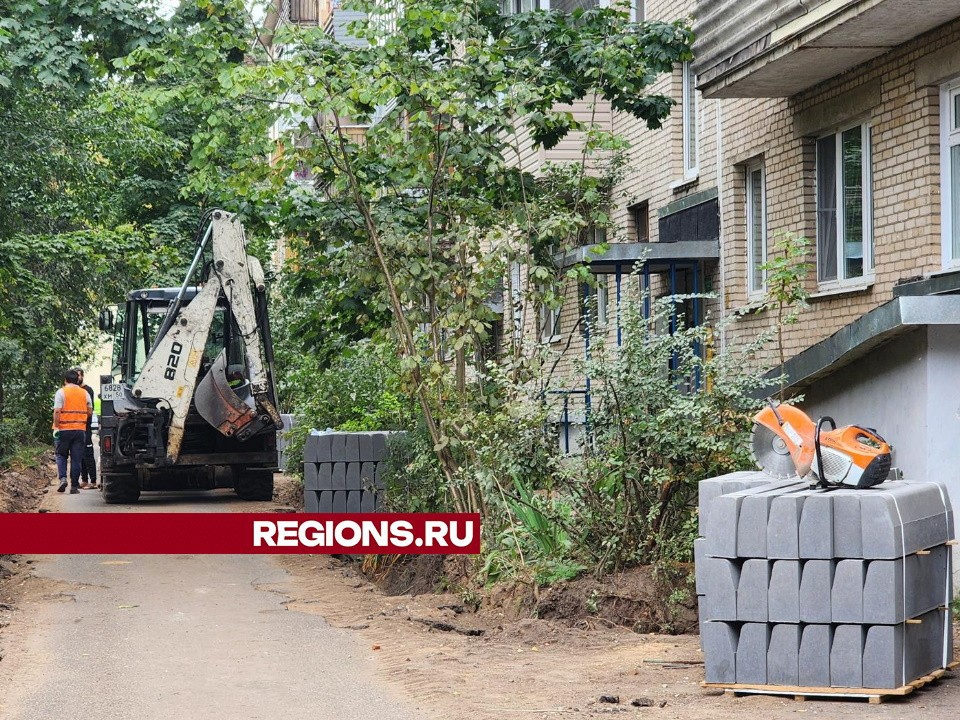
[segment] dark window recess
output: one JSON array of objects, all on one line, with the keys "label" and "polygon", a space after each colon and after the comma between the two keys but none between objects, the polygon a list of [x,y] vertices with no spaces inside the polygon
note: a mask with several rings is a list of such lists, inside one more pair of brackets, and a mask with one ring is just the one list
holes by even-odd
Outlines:
[{"label": "dark window recess", "polygon": [[550,9],[567,13],[571,13],[576,9],[588,10],[598,6],[598,0],[551,0],[550,5]]},{"label": "dark window recess", "polygon": [[709,201],[690,207],[660,218],[659,223],[659,242],[700,241],[719,240],[720,225],[718,200],[714,199]]},{"label": "dark window recess", "polygon": [[635,240],[638,242],[649,242],[649,203],[645,201],[631,206],[628,209],[635,231]]}]

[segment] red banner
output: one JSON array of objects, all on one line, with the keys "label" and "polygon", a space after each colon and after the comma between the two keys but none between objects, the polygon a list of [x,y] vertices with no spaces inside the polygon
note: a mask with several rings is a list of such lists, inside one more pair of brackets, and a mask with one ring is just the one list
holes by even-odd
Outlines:
[{"label": "red banner", "polygon": [[476,514],[388,514],[169,513],[131,512],[127,513],[92,513],[0,514],[0,554],[247,554],[252,553],[297,554],[475,554],[480,551],[480,516]]}]

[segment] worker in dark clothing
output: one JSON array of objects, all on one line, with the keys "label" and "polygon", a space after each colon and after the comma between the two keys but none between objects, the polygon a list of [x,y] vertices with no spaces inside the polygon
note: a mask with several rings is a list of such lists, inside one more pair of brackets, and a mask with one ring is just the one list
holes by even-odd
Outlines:
[{"label": "worker in dark clothing", "polygon": [[[96,489],[98,485],[96,462],[92,434],[92,414],[87,420],[85,435],[85,445],[83,459],[81,465],[81,476],[80,489]],[[79,385],[88,395],[92,405],[95,400],[94,390],[84,382],[84,372],[80,367],[73,368],[79,375]]]},{"label": "worker in dark clothing", "polygon": [[70,494],[79,493],[79,482],[87,425],[92,413],[92,402],[86,392],[79,387],[79,375],[73,370],[69,370],[64,374],[64,386],[57,391],[54,398],[53,421],[53,434],[56,450],[56,459],[59,481],[58,492],[65,492],[67,488],[67,467],[69,458],[69,473],[71,484]]}]

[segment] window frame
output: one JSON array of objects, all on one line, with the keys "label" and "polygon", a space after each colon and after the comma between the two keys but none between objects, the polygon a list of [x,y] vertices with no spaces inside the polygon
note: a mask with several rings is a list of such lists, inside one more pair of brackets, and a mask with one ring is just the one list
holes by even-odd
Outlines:
[{"label": "window frame", "polygon": [[955,258],[952,251],[952,236],[954,224],[960,224],[960,217],[953,217],[952,208],[952,197],[951,148],[960,144],[960,121],[955,129],[953,121],[954,98],[960,97],[960,76],[940,85],[940,136],[941,190],[941,262],[943,270],[951,270],[960,269],[960,252]]},{"label": "window frame", "polygon": [[[873,215],[872,160],[872,124],[868,118],[849,123],[816,137],[815,162],[816,239],[815,247],[816,263],[816,277],[819,290],[828,291],[832,289],[873,284],[875,277],[875,261]],[[844,277],[843,230],[845,225],[843,172],[842,159],[843,147],[842,138],[843,134],[856,128],[860,128],[862,148],[861,162],[862,212],[863,273],[859,276]],[[834,156],[832,160],[835,174],[836,232],[833,241],[836,247],[836,277],[821,280],[820,225],[819,189],[821,173],[819,141],[829,137],[834,137]]]},{"label": "window frame", "polygon": [[[766,263],[769,251],[768,242],[768,228],[765,167],[762,160],[745,165],[745,222],[747,249],[747,280],[748,296],[753,299],[763,297],[767,290],[767,270],[757,267]],[[752,177],[756,172],[760,172],[760,202],[762,262],[758,262],[758,258],[754,256],[755,240],[753,233],[754,224],[753,217],[756,200],[753,196],[753,188]],[[759,288],[754,285],[756,269],[760,269],[762,278]]]},{"label": "window frame", "polygon": [[[628,211],[634,226],[634,230],[633,234],[635,242],[645,243],[650,241],[650,209],[649,200],[645,200],[628,206]],[[646,228],[646,234],[641,237],[641,216],[643,221],[642,226]]]},{"label": "window frame", "polygon": [[[681,136],[682,140],[683,174],[684,179],[691,179],[699,176],[699,161],[700,139],[699,126],[700,116],[697,98],[696,85],[691,61],[684,61],[682,65],[681,101],[682,111],[682,127]],[[692,143],[694,152],[690,152]]]},{"label": "window frame", "polygon": [[539,335],[541,343],[552,344],[561,341],[561,319],[562,305],[556,308],[552,308],[542,301],[539,304],[539,310],[537,319]]}]

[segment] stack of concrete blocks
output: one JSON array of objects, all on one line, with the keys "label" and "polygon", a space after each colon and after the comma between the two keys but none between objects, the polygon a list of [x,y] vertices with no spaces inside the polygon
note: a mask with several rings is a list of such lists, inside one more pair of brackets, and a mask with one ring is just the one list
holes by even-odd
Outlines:
[{"label": "stack of concrete blocks", "polygon": [[329,432],[312,431],[304,446],[304,508],[306,512],[339,513],[378,512],[381,506],[389,439],[393,432]]},{"label": "stack of concrete blocks", "polygon": [[289,433],[293,429],[295,421],[295,416],[291,414],[281,414],[281,419],[283,423],[283,428],[278,433],[277,440],[278,462],[278,467],[281,472],[288,472],[293,469],[288,467],[289,461],[289,454],[288,449],[290,441]]},{"label": "stack of concrete blocks", "polygon": [[824,688],[895,689],[953,662],[950,604],[953,597],[952,576],[953,514],[945,486],[935,482],[887,482],[871,489],[817,489],[802,481],[775,481],[760,472],[734,473],[700,483],[700,537],[695,541],[696,578],[707,683]]}]

